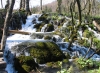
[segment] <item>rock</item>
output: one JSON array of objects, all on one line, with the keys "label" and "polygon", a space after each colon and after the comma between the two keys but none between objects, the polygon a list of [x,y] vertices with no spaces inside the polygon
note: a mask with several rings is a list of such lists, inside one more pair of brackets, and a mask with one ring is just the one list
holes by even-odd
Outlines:
[{"label": "rock", "polygon": [[13,47],[12,48],[11,50],[16,53],[19,53],[21,55],[25,55],[25,52],[29,53],[29,56],[33,56],[31,57],[36,58],[36,62],[42,64],[48,62],[57,61],[62,60],[66,57],[65,56],[58,46],[58,45],[53,42],[48,42],[50,41],[46,42],[24,42],[20,44]]}]

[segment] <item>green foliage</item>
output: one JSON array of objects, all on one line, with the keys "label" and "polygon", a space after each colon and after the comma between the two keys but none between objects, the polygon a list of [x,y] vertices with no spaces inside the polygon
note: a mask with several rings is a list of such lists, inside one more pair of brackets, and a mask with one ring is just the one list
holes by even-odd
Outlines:
[{"label": "green foliage", "polygon": [[97,54],[100,54],[100,40],[97,38],[93,38],[93,46],[94,46],[96,50],[95,50]]},{"label": "green foliage", "polygon": [[90,47],[90,44],[88,40],[85,40],[82,45],[86,47]]},{"label": "green foliage", "polygon": [[92,31],[86,30],[85,30],[83,34],[84,37],[89,38],[94,36],[94,33]]},{"label": "green foliage", "polygon": [[100,66],[99,69],[88,70],[88,73],[100,73]]},{"label": "green foliage", "polygon": [[94,38],[93,40],[93,44],[99,51],[100,45],[100,40],[98,38]]},{"label": "green foliage", "polygon": [[95,28],[94,24],[89,24],[88,26],[92,29],[94,30],[95,29],[94,26]]},{"label": "green foliage", "polygon": [[80,69],[86,69],[93,68],[94,62],[93,60],[89,59],[82,58],[78,58],[76,61],[76,62],[78,65]]}]

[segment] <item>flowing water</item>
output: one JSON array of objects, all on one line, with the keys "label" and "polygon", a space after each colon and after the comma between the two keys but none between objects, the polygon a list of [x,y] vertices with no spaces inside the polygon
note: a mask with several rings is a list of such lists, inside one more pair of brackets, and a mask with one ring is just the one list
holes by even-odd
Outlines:
[{"label": "flowing water", "polygon": [[[4,59],[7,63],[7,65],[6,69],[8,72],[9,73],[17,73],[13,67],[14,60],[13,62],[13,60],[16,55],[12,50],[11,52],[11,47],[23,42],[27,41],[30,40],[28,41],[32,40],[30,36],[32,32],[33,33],[36,32],[36,28],[35,30],[34,25],[36,24],[32,23],[32,20],[36,20],[36,23],[40,23],[40,21],[38,21],[38,17],[42,15],[39,14],[34,14],[32,15],[27,17],[26,22],[27,23],[22,25],[22,30],[19,31],[23,31],[30,32],[30,35],[26,35],[16,34],[9,36],[8,37],[6,43],[6,47],[4,53]],[[79,56],[77,57],[84,56],[85,55],[88,49],[84,47],[78,46],[80,45],[72,44],[74,45],[70,48],[72,48],[72,52],[70,52],[67,48],[69,43],[65,42],[62,42],[62,37],[61,39],[58,35],[54,35],[55,39],[56,37],[58,41],[56,42],[61,49],[62,51],[66,51],[66,52],[70,53],[71,56]],[[96,60],[100,60],[100,56],[96,54],[94,55],[93,55],[92,59]],[[93,53],[93,50],[91,50],[86,57],[87,57]],[[34,39],[34,41],[43,41],[43,39]],[[44,33],[44,30],[42,30],[46,27],[42,27],[42,29],[40,33]],[[63,27],[65,27],[66,26],[68,22],[66,22]]]}]

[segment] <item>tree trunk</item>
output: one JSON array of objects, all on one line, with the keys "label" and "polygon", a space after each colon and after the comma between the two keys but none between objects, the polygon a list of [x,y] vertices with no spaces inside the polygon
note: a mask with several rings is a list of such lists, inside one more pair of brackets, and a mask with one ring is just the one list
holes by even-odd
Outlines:
[{"label": "tree trunk", "polygon": [[6,1],[5,9],[8,9],[9,7],[9,0]]},{"label": "tree trunk", "polygon": [[20,11],[22,7],[22,0],[20,0]]},{"label": "tree trunk", "polygon": [[27,13],[27,14],[31,15],[31,13],[29,7],[29,1],[31,0],[25,0],[25,9]]},{"label": "tree trunk", "polygon": [[58,4],[58,6],[57,10],[60,15],[61,13],[61,8],[62,0],[57,0]]},{"label": "tree trunk", "polygon": [[40,0],[41,11],[42,13],[42,0]]},{"label": "tree trunk", "polygon": [[82,21],[81,20],[81,9],[80,0],[76,0],[78,8],[79,16],[79,24],[80,26]]},{"label": "tree trunk", "polygon": [[25,8],[25,0],[20,0],[23,2],[21,2],[22,6],[21,4],[21,9],[24,10]]},{"label": "tree trunk", "polygon": [[4,24],[3,32],[1,44],[1,50],[4,50],[5,48],[7,36],[8,32],[7,33],[9,25],[12,14],[13,8],[15,1],[16,0],[11,0],[11,3],[7,12]]}]

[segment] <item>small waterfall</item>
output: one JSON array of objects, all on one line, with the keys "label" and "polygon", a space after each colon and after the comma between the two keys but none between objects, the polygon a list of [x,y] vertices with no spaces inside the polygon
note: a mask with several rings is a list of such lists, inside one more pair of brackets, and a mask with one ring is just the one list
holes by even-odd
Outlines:
[{"label": "small waterfall", "polygon": [[[79,46],[79,45],[74,44],[71,48],[73,50],[71,52],[67,49],[69,44],[70,43],[62,42],[61,43],[59,42],[57,43],[59,47],[60,47],[62,51],[67,51],[71,56],[71,57],[75,56],[79,57],[83,56],[84,57],[85,56],[87,51],[88,51],[88,48]],[[96,54],[95,54],[90,58],[94,60],[99,60],[100,62],[100,56]],[[94,50],[91,49],[87,55],[86,58],[87,58],[92,54],[94,53]]]},{"label": "small waterfall", "polygon": [[41,32],[45,32],[47,27],[47,24],[46,24],[41,28]]}]

